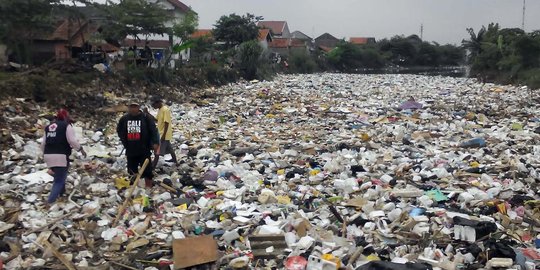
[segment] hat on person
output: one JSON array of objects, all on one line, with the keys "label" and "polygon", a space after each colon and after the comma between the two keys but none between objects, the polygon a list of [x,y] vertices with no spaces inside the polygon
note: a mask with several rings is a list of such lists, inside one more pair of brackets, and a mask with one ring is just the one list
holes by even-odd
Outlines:
[{"label": "hat on person", "polygon": [[58,110],[56,117],[58,120],[63,121],[69,120],[69,115],[68,111],[64,109],[59,109],[61,110]]},{"label": "hat on person", "polygon": [[156,104],[162,102],[162,99],[159,97],[153,97],[151,101],[153,103],[151,104]]},{"label": "hat on person", "polygon": [[128,105],[129,107],[134,106],[140,106],[140,103],[138,101],[134,100],[132,100]]}]

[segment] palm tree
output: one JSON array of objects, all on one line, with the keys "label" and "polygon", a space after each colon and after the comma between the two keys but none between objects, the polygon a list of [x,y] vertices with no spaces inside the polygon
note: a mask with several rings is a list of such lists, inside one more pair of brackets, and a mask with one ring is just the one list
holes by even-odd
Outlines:
[{"label": "palm tree", "polygon": [[477,35],[475,32],[473,28],[467,28],[467,31],[470,35],[470,40],[463,40],[462,42],[462,46],[468,51],[470,55],[469,59],[473,59],[477,56],[482,52],[482,43],[486,32],[486,28],[484,26],[478,31]]}]

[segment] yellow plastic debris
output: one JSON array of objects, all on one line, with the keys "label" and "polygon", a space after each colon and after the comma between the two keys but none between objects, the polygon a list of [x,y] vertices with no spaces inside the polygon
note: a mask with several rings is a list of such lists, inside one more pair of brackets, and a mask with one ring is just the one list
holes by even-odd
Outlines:
[{"label": "yellow plastic debris", "polygon": [[223,221],[230,218],[229,215],[230,214],[224,213],[220,215],[219,220],[222,221]]},{"label": "yellow plastic debris", "polygon": [[513,123],[511,127],[511,129],[515,131],[519,131],[523,130],[523,125],[519,123]]},{"label": "yellow plastic debris", "polygon": [[470,167],[474,168],[478,168],[480,165],[481,164],[476,161],[473,161],[469,163]]},{"label": "yellow plastic debris", "polygon": [[125,177],[119,177],[115,179],[115,187],[119,190],[124,188],[128,188],[130,185],[130,181]]},{"label": "yellow plastic debris", "polygon": [[109,98],[111,99],[115,98],[115,97],[114,93],[106,91],[104,92],[104,96],[105,98]]},{"label": "yellow plastic debris", "polygon": [[372,254],[368,256],[365,258],[369,261],[380,261],[380,259],[376,254]]},{"label": "yellow plastic debris", "polygon": [[277,174],[280,175],[284,175],[285,174],[285,170],[283,169],[281,169],[277,171]]},{"label": "yellow plastic debris", "polygon": [[320,173],[321,171],[318,169],[313,169],[315,170],[311,170],[310,173],[311,176],[314,176]]},{"label": "yellow plastic debris", "polygon": [[364,142],[366,142],[370,140],[370,136],[366,133],[362,133],[360,136],[361,140]]},{"label": "yellow plastic debris", "polygon": [[144,207],[146,207],[150,205],[150,201],[148,197],[146,196],[143,196],[133,199],[133,203],[136,204],[140,204]]},{"label": "yellow plastic debris", "polygon": [[277,110],[278,110],[278,111],[283,109],[283,106],[281,104],[277,103],[273,105],[272,108],[272,109]]},{"label": "yellow plastic debris", "polygon": [[323,254],[321,257],[321,259],[332,262],[336,264],[336,269],[342,268],[341,267],[341,261],[337,258],[331,254]]},{"label": "yellow plastic debris", "polygon": [[277,199],[279,204],[291,204],[291,199],[287,196],[276,196]]}]

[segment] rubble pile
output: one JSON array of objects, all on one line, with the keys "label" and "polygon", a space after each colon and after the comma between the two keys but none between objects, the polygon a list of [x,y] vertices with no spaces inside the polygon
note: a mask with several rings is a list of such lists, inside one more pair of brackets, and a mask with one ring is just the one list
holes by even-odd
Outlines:
[{"label": "rubble pile", "polygon": [[[174,119],[174,141],[181,164],[175,166],[159,159],[154,188],[130,187],[122,147],[115,133],[115,117],[111,117],[107,127],[97,130],[81,121],[74,125],[89,157],[74,153],[65,198],[48,209],[43,206],[53,181],[39,155],[40,129],[50,121],[38,113],[18,113],[16,108],[2,108],[8,129],[2,128],[4,137],[9,136],[9,148],[4,149],[0,190],[0,268],[13,269],[178,269],[196,266],[200,269],[395,269],[536,269],[540,255],[540,198],[537,185],[540,159],[539,131],[540,111],[535,105],[539,95],[522,87],[481,84],[472,79],[407,75],[368,75],[318,74],[281,76],[270,82],[244,82],[213,90],[212,97],[195,102],[170,105]],[[108,94],[109,101],[117,106],[108,111],[119,118],[124,99]],[[18,120],[30,124],[26,129],[15,129]]]}]

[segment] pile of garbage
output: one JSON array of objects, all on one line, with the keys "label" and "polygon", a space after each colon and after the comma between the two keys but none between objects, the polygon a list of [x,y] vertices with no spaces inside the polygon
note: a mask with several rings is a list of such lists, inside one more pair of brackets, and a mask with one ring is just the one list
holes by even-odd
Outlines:
[{"label": "pile of garbage", "polygon": [[[75,125],[88,157],[75,153],[68,180],[66,198],[47,209],[43,206],[53,181],[39,155],[40,130],[50,119],[16,113],[34,128],[23,133],[2,129],[12,142],[2,153],[3,160],[0,187],[0,269],[184,269],[359,269],[363,270],[480,269],[536,269],[540,264],[540,197],[538,193],[540,154],[539,136],[540,110],[534,105],[539,99],[538,94],[522,87],[481,84],[472,79],[407,75],[370,75],[319,74],[315,75],[283,75],[270,82],[243,82],[212,90],[212,97],[188,103],[169,105],[173,113],[174,140],[180,165],[172,165],[161,158],[156,170],[155,187],[151,189],[129,185],[123,149],[115,133],[115,126],[121,110],[112,110],[108,126],[99,131],[81,121]],[[14,111],[7,107],[2,116],[13,124]],[[110,95],[109,99],[120,106],[127,99]]]}]

